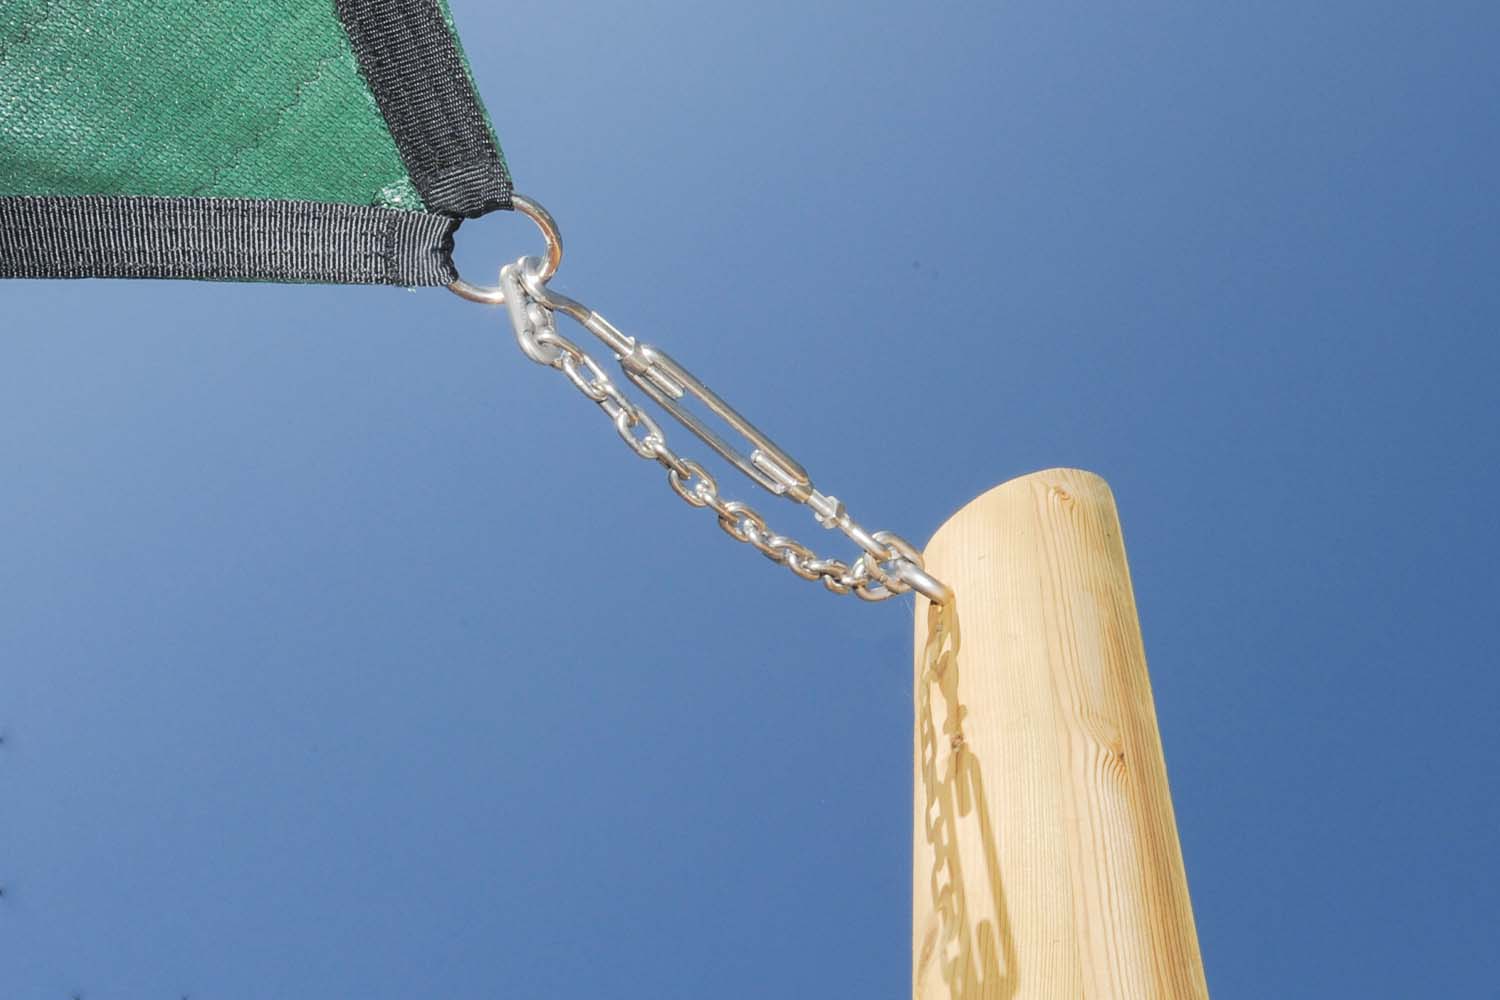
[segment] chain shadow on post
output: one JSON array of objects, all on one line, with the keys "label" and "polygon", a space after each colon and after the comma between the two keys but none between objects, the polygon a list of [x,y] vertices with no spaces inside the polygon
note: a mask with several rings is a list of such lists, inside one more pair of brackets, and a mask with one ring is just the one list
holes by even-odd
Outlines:
[{"label": "chain shadow on post", "polygon": [[[928,604],[928,629],[916,694],[920,776],[925,799],[924,821],[926,845],[931,864],[929,881],[932,909],[922,929],[913,967],[913,996],[919,1000],[1010,1000],[1019,988],[1019,972],[980,762],[963,737],[965,709],[959,698],[960,636],[956,600],[942,604]],[[984,865],[988,899],[972,899],[966,891],[960,838],[961,822],[975,836]],[[942,720],[935,718],[934,691],[942,708]]]}]

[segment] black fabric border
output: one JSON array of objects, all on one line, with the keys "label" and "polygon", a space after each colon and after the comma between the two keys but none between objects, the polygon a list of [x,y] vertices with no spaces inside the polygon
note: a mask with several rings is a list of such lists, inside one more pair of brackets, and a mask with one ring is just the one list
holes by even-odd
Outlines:
[{"label": "black fabric border", "polygon": [[511,181],[469,77],[464,60],[437,0],[335,0],[336,11],[346,30],[358,62],[414,184],[429,211],[473,218],[496,209],[511,207]]},{"label": "black fabric border", "polygon": [[458,277],[451,258],[453,234],[461,221],[449,216],[356,205],[276,200],[110,196],[0,196],[0,278],[162,278],[423,286],[446,285]]}]

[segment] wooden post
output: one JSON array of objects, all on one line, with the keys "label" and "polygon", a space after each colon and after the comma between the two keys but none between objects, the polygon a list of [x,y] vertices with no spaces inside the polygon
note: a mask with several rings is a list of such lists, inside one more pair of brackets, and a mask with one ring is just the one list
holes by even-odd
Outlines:
[{"label": "wooden post", "polygon": [[925,552],[928,568],[957,591],[956,608],[941,609],[917,599],[913,918],[913,996],[927,1000],[1200,998],[1208,995],[1187,888],[1131,584],[1113,497],[1105,481],[1090,473],[1060,468],[1007,481],[966,506],[939,530]]}]

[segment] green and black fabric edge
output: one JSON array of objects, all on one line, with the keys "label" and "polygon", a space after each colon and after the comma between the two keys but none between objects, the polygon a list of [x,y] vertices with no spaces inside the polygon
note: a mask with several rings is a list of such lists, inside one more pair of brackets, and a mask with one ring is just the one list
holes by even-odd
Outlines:
[{"label": "green and black fabric edge", "polygon": [[450,284],[458,275],[451,258],[453,235],[463,219],[510,207],[512,189],[508,171],[439,0],[333,0],[358,62],[426,211],[319,202],[203,197],[93,196],[0,196],[0,277],[33,278],[116,277],[429,286]]},{"label": "green and black fabric edge", "polygon": [[26,278],[150,278],[397,285],[410,287],[448,284],[457,276],[451,260],[453,234],[461,220],[448,215],[329,203],[246,199],[101,196],[43,197],[0,197],[0,276]]},{"label": "green and black fabric edge", "polygon": [[336,0],[336,9],[350,39],[357,60],[413,182],[429,211],[470,218],[511,205],[511,181],[472,85],[466,64],[437,0]]}]

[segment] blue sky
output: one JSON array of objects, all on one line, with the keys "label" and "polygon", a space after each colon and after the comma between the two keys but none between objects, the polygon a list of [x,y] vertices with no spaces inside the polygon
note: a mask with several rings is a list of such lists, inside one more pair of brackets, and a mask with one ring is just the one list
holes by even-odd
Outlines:
[{"label": "blue sky", "polygon": [[[520,188],[552,208],[569,244],[559,285],[689,365],[785,445],[869,524],[922,540],[973,495],[1038,467],[1084,466],[1109,478],[1121,509],[1208,979],[1215,997],[1488,997],[1498,990],[1495,794],[1498,319],[1497,8],[1477,3],[821,4],[558,3],[508,10],[457,0],[452,6]],[[907,990],[910,934],[910,605],[841,601],[774,569],[679,502],[579,395],[517,352],[501,317],[439,291],[135,283],[11,283],[0,289],[0,710],[0,997],[117,998],[900,996]],[[524,219],[466,225],[459,258],[474,276],[535,246]],[[765,497],[778,526],[814,531],[804,512]]]}]

